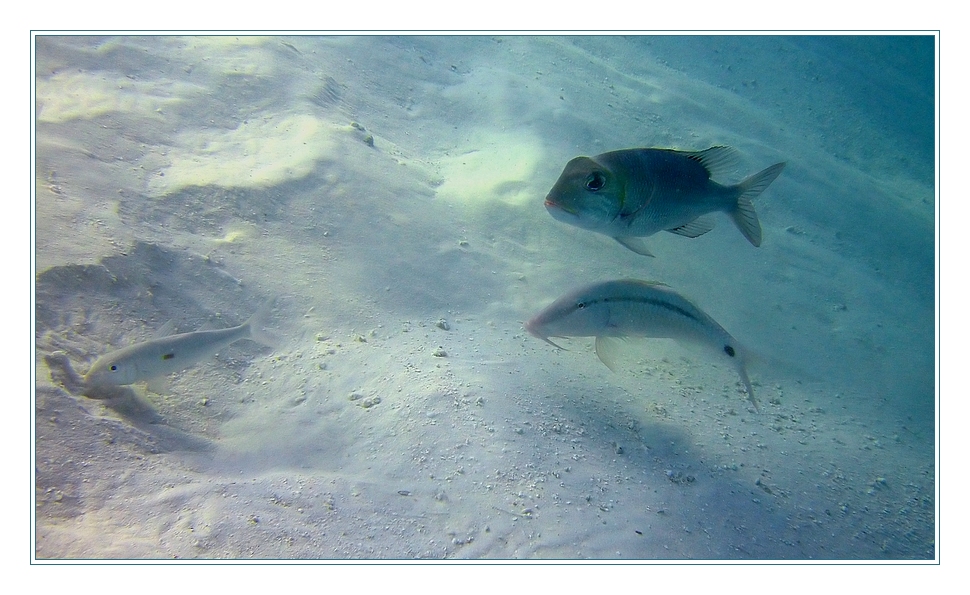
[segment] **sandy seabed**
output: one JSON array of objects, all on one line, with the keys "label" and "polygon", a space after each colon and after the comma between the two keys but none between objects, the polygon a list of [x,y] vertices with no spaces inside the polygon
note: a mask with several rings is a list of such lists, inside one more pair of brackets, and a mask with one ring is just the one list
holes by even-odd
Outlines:
[{"label": "sandy seabed", "polygon": [[[935,484],[933,79],[912,78],[926,52],[918,41],[887,38],[358,37],[41,37],[36,38],[35,558],[39,559],[449,559],[932,560],[936,554]],[[541,201],[570,157],[636,146],[700,149],[719,144],[735,146],[744,158],[732,183],[779,160],[789,165],[755,204],[765,232],[761,248],[751,247],[723,215],[713,231],[695,240],[662,233],[647,239],[656,258],[640,257],[607,238],[553,220]],[[668,340],[633,342],[623,370],[613,374],[595,358],[590,339],[565,340],[563,352],[526,334],[521,323],[561,294],[584,283],[628,277],[663,281],[692,298],[759,357],[750,370],[762,412],[752,410],[733,370]],[[275,350],[245,340],[176,376],[163,395],[136,384],[110,400],[85,397],[65,387],[58,352],[82,374],[100,354],[146,339],[170,319],[183,331],[240,324],[267,299],[274,299]],[[844,55],[854,50],[881,65],[860,75]]]}]

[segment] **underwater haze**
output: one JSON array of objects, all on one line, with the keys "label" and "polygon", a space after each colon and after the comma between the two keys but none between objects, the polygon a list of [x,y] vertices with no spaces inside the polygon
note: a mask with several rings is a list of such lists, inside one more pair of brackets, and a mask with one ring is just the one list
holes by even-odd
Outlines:
[{"label": "underwater haze", "polygon": [[[35,559],[934,560],[937,556],[935,334],[935,39],[934,35],[162,36],[35,35]],[[781,161],[786,168],[754,201],[764,238],[753,247],[725,214],[712,213],[713,230],[693,238],[662,231],[645,239],[654,257],[639,255],[610,238],[551,217],[543,202],[569,160],[619,149],[651,147],[698,151],[722,144],[739,151],[737,167],[713,179],[728,186]],[[600,362],[591,337],[553,338],[558,348],[529,334],[522,325],[556,299],[584,285],[618,279],[660,281],[691,300],[745,348],[756,411],[735,368],[702,349],[658,337],[625,340],[613,372]],[[267,302],[272,310],[259,318],[274,341],[238,340],[150,387],[140,381],[104,392],[86,390],[79,380],[100,356],[159,337],[173,321],[179,333],[241,326]]]}]

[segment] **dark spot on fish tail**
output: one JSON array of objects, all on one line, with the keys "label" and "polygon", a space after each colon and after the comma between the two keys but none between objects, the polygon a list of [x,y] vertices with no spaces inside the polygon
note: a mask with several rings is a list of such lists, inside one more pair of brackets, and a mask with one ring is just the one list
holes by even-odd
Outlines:
[{"label": "dark spot on fish tail", "polygon": [[735,357],[735,350],[732,346],[728,345],[725,345],[724,348],[725,353],[729,355],[731,357]]},{"label": "dark spot on fish tail", "polygon": [[603,188],[606,183],[606,176],[601,172],[597,171],[593,171],[586,179],[585,187],[589,190],[595,192]]},{"label": "dark spot on fish tail", "polygon": [[167,354],[163,354],[162,359],[165,360],[173,359],[175,356],[175,354],[173,353],[165,353]]}]

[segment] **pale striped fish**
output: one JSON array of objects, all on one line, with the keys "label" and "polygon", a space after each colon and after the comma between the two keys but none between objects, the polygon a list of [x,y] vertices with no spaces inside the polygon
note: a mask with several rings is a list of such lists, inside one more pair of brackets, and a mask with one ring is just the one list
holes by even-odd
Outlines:
[{"label": "pale striped fish", "polygon": [[736,340],[713,319],[688,300],[662,283],[636,280],[615,280],[588,285],[562,296],[527,322],[524,327],[530,334],[562,349],[548,338],[595,336],[595,351],[600,360],[611,370],[615,370],[615,357],[620,344],[617,339],[638,337],[669,338],[694,342],[712,347],[724,361],[730,362],[736,369],[754,407],[759,409],[746,370],[743,350]]},{"label": "pale striped fish", "polygon": [[[185,369],[204,359],[216,354],[223,348],[241,339],[250,339],[272,347],[276,340],[262,329],[271,310],[272,300],[263,306],[248,320],[239,326],[215,330],[204,330],[158,337],[148,341],[135,344],[107,354],[99,358],[84,377],[84,384],[90,389],[127,385],[143,381],[149,381],[149,388],[161,385],[151,383],[156,379]],[[168,324],[163,329],[170,328]]]}]

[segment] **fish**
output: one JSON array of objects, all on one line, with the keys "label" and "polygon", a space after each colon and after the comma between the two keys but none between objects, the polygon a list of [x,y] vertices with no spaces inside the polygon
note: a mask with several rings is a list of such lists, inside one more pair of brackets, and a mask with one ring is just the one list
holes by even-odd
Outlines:
[{"label": "fish", "polygon": [[201,330],[178,334],[169,334],[173,327],[170,322],[161,329],[157,338],[125,347],[102,356],[95,361],[83,379],[86,389],[112,388],[147,381],[150,389],[158,392],[158,379],[173,373],[182,371],[217,353],[223,348],[240,340],[249,339],[271,347],[275,347],[276,339],[263,328],[272,306],[272,300],[262,306],[243,324],[225,329]]},{"label": "fish", "polygon": [[633,279],[622,279],[595,283],[581,287],[562,296],[525,323],[525,329],[534,336],[562,350],[550,337],[595,337],[595,353],[610,370],[616,371],[615,359],[623,345],[621,341],[632,338],[668,338],[702,344],[711,348],[722,360],[731,364],[737,371],[755,411],[760,411],[747,372],[745,351],[735,338],[712,318],[689,300],[663,283]]},{"label": "fish", "polygon": [[713,229],[714,223],[708,214],[719,210],[728,214],[745,238],[756,247],[762,243],[762,229],[752,203],[784,169],[785,161],[775,164],[735,185],[721,185],[710,178],[730,172],[738,161],[738,153],[728,146],[714,146],[702,151],[684,151],[656,148],[639,148],[611,151],[591,157],[581,156],[570,160],[545,199],[545,209],[557,220],[611,237],[624,246],[640,255],[653,256],[642,238],[664,231],[695,239]]}]

